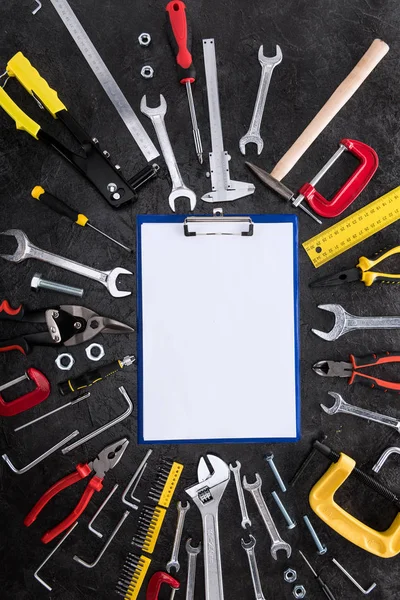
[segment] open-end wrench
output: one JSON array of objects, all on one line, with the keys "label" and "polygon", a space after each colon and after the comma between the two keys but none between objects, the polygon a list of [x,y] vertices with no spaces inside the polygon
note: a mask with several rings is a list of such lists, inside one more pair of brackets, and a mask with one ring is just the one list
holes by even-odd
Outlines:
[{"label": "open-end wrench", "polygon": [[257,145],[257,152],[258,156],[262,152],[264,143],[260,135],[260,128],[269,87],[273,71],[276,66],[282,62],[282,54],[280,46],[276,44],[276,55],[272,57],[266,57],[263,53],[263,45],[261,45],[258,52],[258,59],[262,69],[258,91],[251,122],[248,132],[240,139],[239,143],[240,151],[244,156],[246,152],[245,147],[247,143],[253,143]]},{"label": "open-end wrench", "polygon": [[198,482],[184,491],[191,497],[201,513],[203,526],[204,567],[205,571],[205,590],[206,600],[223,600],[224,596],[220,548],[218,520],[218,510],[219,504],[230,478],[230,471],[228,466],[221,458],[208,453],[207,459],[213,470],[212,474],[204,457],[200,458],[197,471]]},{"label": "open-end wrench", "polygon": [[153,124],[161,149],[165,161],[172,181],[172,190],[169,196],[169,203],[171,210],[175,212],[175,200],[180,197],[185,197],[189,199],[190,203],[190,210],[193,211],[196,205],[196,194],[186,186],[183,182],[175,157],[169,138],[165,123],[164,117],[167,111],[167,104],[164,96],[160,94],[160,103],[159,107],[152,108],[147,106],[146,95],[142,97],[140,108],[142,113],[149,117]]},{"label": "open-end wrench", "polygon": [[238,461],[236,461],[235,465],[229,464],[230,469],[234,475],[237,492],[240,507],[242,518],[241,525],[244,530],[247,526],[251,527],[251,521],[249,517],[245,500],[244,493],[241,481],[240,473],[241,467],[241,463]]},{"label": "open-end wrench", "polygon": [[189,538],[186,543],[186,550],[188,558],[188,568],[187,581],[186,596],[185,600],[194,600],[196,570],[197,556],[201,550],[201,542],[196,548],[191,545],[192,538]]},{"label": "open-end wrench", "polygon": [[103,271],[81,264],[77,262],[41,249],[32,244],[24,232],[16,229],[11,229],[0,233],[0,235],[15,237],[17,244],[17,248],[13,255],[0,255],[0,257],[11,262],[19,263],[27,259],[32,258],[42,261],[102,283],[113,297],[123,297],[131,295],[131,291],[119,291],[116,284],[118,276],[124,274],[131,275],[133,273],[124,268],[117,267],[109,271]]},{"label": "open-end wrench", "polygon": [[264,499],[261,491],[262,481],[261,476],[257,473],[255,474],[256,480],[254,483],[249,484],[245,475],[243,478],[243,488],[251,493],[271,539],[271,554],[274,559],[277,560],[277,552],[281,550],[285,551],[288,559],[291,555],[291,546],[282,540]]},{"label": "open-end wrench", "polygon": [[175,535],[171,557],[165,568],[169,574],[173,567],[177,573],[180,569],[180,564],[178,559],[181,540],[185,518],[186,514],[190,508],[190,504],[188,501],[184,507],[180,501],[177,503],[178,517]]},{"label": "open-end wrench", "polygon": [[341,395],[335,392],[328,392],[335,400],[335,401],[332,407],[328,407],[323,404],[319,404],[325,413],[332,415],[339,413],[354,415],[364,419],[379,423],[390,427],[396,429],[399,434],[400,432],[400,422],[398,419],[385,415],[379,414],[357,406],[346,403]]},{"label": "open-end wrench", "polygon": [[312,332],[321,338],[327,341],[333,341],[337,339],[341,336],[351,331],[359,329],[391,329],[400,328],[400,317],[390,316],[361,317],[352,315],[345,310],[340,304],[323,304],[317,308],[334,313],[335,319],[335,324],[331,331],[327,333],[312,328]]},{"label": "open-end wrench", "polygon": [[251,575],[252,580],[255,594],[255,600],[266,600],[263,594],[255,553],[255,549],[256,541],[253,535],[249,534],[250,540],[249,542],[245,542],[243,538],[241,540],[241,544],[244,550],[246,551],[249,563]]}]

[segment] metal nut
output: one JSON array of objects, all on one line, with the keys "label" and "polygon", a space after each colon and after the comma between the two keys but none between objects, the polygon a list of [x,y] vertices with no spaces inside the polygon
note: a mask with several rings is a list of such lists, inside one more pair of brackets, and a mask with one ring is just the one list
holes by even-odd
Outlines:
[{"label": "metal nut", "polygon": [[297,599],[302,599],[306,597],[306,590],[304,586],[302,585],[296,585],[293,589],[293,596]]},{"label": "metal nut", "polygon": [[[89,360],[96,361],[98,361],[102,359],[105,355],[104,347],[100,344],[96,343],[91,343],[85,350],[87,356]],[[94,348],[100,352],[97,354],[93,354],[93,353]]]},{"label": "metal nut", "polygon": [[151,38],[150,34],[143,32],[138,37],[138,41],[141,46],[148,47],[151,42]]},{"label": "metal nut", "polygon": [[148,79],[153,78],[154,74],[154,70],[151,66],[147,65],[146,65],[142,67],[141,71],[141,75],[143,78]]},{"label": "metal nut", "polygon": [[284,580],[289,583],[292,583],[296,581],[297,577],[297,573],[294,569],[290,568],[288,568],[284,573]]},{"label": "metal nut", "polygon": [[[58,355],[55,361],[55,362],[57,366],[60,370],[70,370],[75,363],[75,360],[73,356],[69,353],[63,353]],[[69,362],[64,362],[67,361]]]}]

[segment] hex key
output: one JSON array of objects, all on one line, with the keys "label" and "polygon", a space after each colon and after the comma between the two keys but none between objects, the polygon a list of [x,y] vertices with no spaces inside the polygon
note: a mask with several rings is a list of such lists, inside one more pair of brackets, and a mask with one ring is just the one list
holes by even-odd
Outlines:
[{"label": "hex key", "polygon": [[65,534],[54,548],[46,558],[39,566],[34,573],[35,579],[41,583],[48,591],[52,591],[52,587],[47,584],[44,580],[39,577],[38,573],[49,560],[55,553],[78,524],[77,520],[67,531]]},{"label": "hex key", "polygon": [[62,453],[65,454],[85,443],[90,440],[99,435],[108,429],[119,423],[129,416],[132,412],[133,408],[133,404],[131,400],[124,387],[122,386],[118,388],[120,392],[124,397],[128,405],[128,409],[123,413],[116,418],[95,430],[75,442],[64,448],[63,447]]},{"label": "hex key", "polygon": [[126,487],[122,495],[122,502],[128,506],[136,510],[139,509],[137,505],[130,502],[130,501],[126,500],[126,496],[130,488],[136,480],[136,485],[132,488],[132,494],[133,494],[138,484],[143,473],[148,459],[152,452],[151,448],[146,454],[133,475]]},{"label": "hex key", "polygon": [[20,475],[26,472],[35,466],[53,453],[64,445],[73,438],[79,435],[79,431],[75,429],[75,431],[51,448],[38,457],[33,461],[21,469],[17,469],[13,464],[6,453],[1,456],[3,459],[11,469],[13,472]]},{"label": "hex key", "polygon": [[102,538],[103,534],[97,530],[93,528],[93,524],[96,519],[110,499],[116,490],[119,486],[119,484],[115,484],[114,486],[108,495],[97,510],[88,524],[88,529],[93,533],[100,538]]},{"label": "hex key", "polygon": [[117,533],[130,513],[129,511],[125,511],[122,517],[117,525],[113,531],[97,557],[94,562],[88,563],[76,555],[72,558],[83,566],[87,568],[93,568],[97,565]]}]

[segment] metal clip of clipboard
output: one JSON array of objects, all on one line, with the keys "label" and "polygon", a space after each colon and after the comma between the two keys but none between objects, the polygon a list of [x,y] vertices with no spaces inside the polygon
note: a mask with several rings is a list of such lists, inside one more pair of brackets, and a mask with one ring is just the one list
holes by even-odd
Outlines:
[{"label": "metal clip of clipboard", "polygon": [[[213,216],[191,216],[184,219],[184,235],[189,237],[200,235],[229,235],[252,236],[254,231],[254,223],[250,217],[240,216],[224,216],[222,208],[215,208],[213,211]],[[248,230],[236,232],[212,231],[209,232],[205,231],[189,231],[189,225],[194,223],[241,223],[248,224]]]}]

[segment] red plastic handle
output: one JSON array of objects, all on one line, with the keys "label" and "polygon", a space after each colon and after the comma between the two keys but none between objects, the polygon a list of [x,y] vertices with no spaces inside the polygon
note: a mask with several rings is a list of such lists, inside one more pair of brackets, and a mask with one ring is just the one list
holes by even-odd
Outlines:
[{"label": "red plastic handle", "polygon": [[0,393],[0,416],[6,417],[13,416],[31,408],[48,398],[51,388],[49,381],[41,372],[34,368],[29,368],[27,371],[28,378],[36,384],[36,388],[14,400],[9,402],[5,402]]},{"label": "red plastic handle", "polygon": [[89,482],[80,500],[74,510],[61,522],[42,536],[41,540],[44,544],[48,543],[75,523],[79,516],[83,513],[90,501],[95,491],[99,492],[103,487],[102,483],[103,479],[95,475]]},{"label": "red plastic handle", "polygon": [[195,71],[193,66],[192,57],[190,50],[191,44],[191,32],[188,25],[186,14],[186,7],[183,1],[179,0],[171,0],[166,7],[169,19],[170,30],[169,35],[170,42],[174,50],[177,64],[179,68],[178,72],[179,74],[180,83],[184,84],[187,82],[193,83],[195,80]]},{"label": "red plastic handle", "polygon": [[328,218],[332,218],[341,214],[354,201],[367,185],[376,171],[379,163],[378,157],[374,149],[362,142],[345,138],[340,141],[354,156],[360,160],[360,164],[351,176],[330,201],[321,195],[310,183],[306,183],[300,188],[299,193],[303,195],[312,209],[320,216]]},{"label": "red plastic handle", "polygon": [[24,521],[25,526],[29,526],[34,522],[41,511],[53,497],[66,488],[86,477],[90,474],[92,470],[88,464],[77,464],[76,471],[64,477],[57,482],[44,493],[25,518]]},{"label": "red plastic handle", "polygon": [[169,574],[160,571],[153,574],[148,584],[146,592],[146,600],[158,600],[159,592],[162,584],[167,584],[172,588],[178,590],[180,586],[179,582]]},{"label": "red plastic handle", "polygon": [[400,392],[400,383],[383,380],[364,373],[359,371],[362,368],[366,368],[384,364],[396,363],[400,363],[400,354],[391,354],[388,352],[380,354],[375,354],[361,358],[350,355],[350,359],[354,369],[351,377],[349,380],[349,386],[355,382],[365,383],[367,384],[371,381],[370,387],[374,388],[377,387],[386,391],[390,390]]},{"label": "red plastic handle", "polygon": [[[22,319],[24,312],[22,303],[17,309],[13,309],[7,300],[3,300],[0,305],[0,318],[3,319],[11,319],[18,320]],[[6,313],[2,315],[1,313]]]}]

